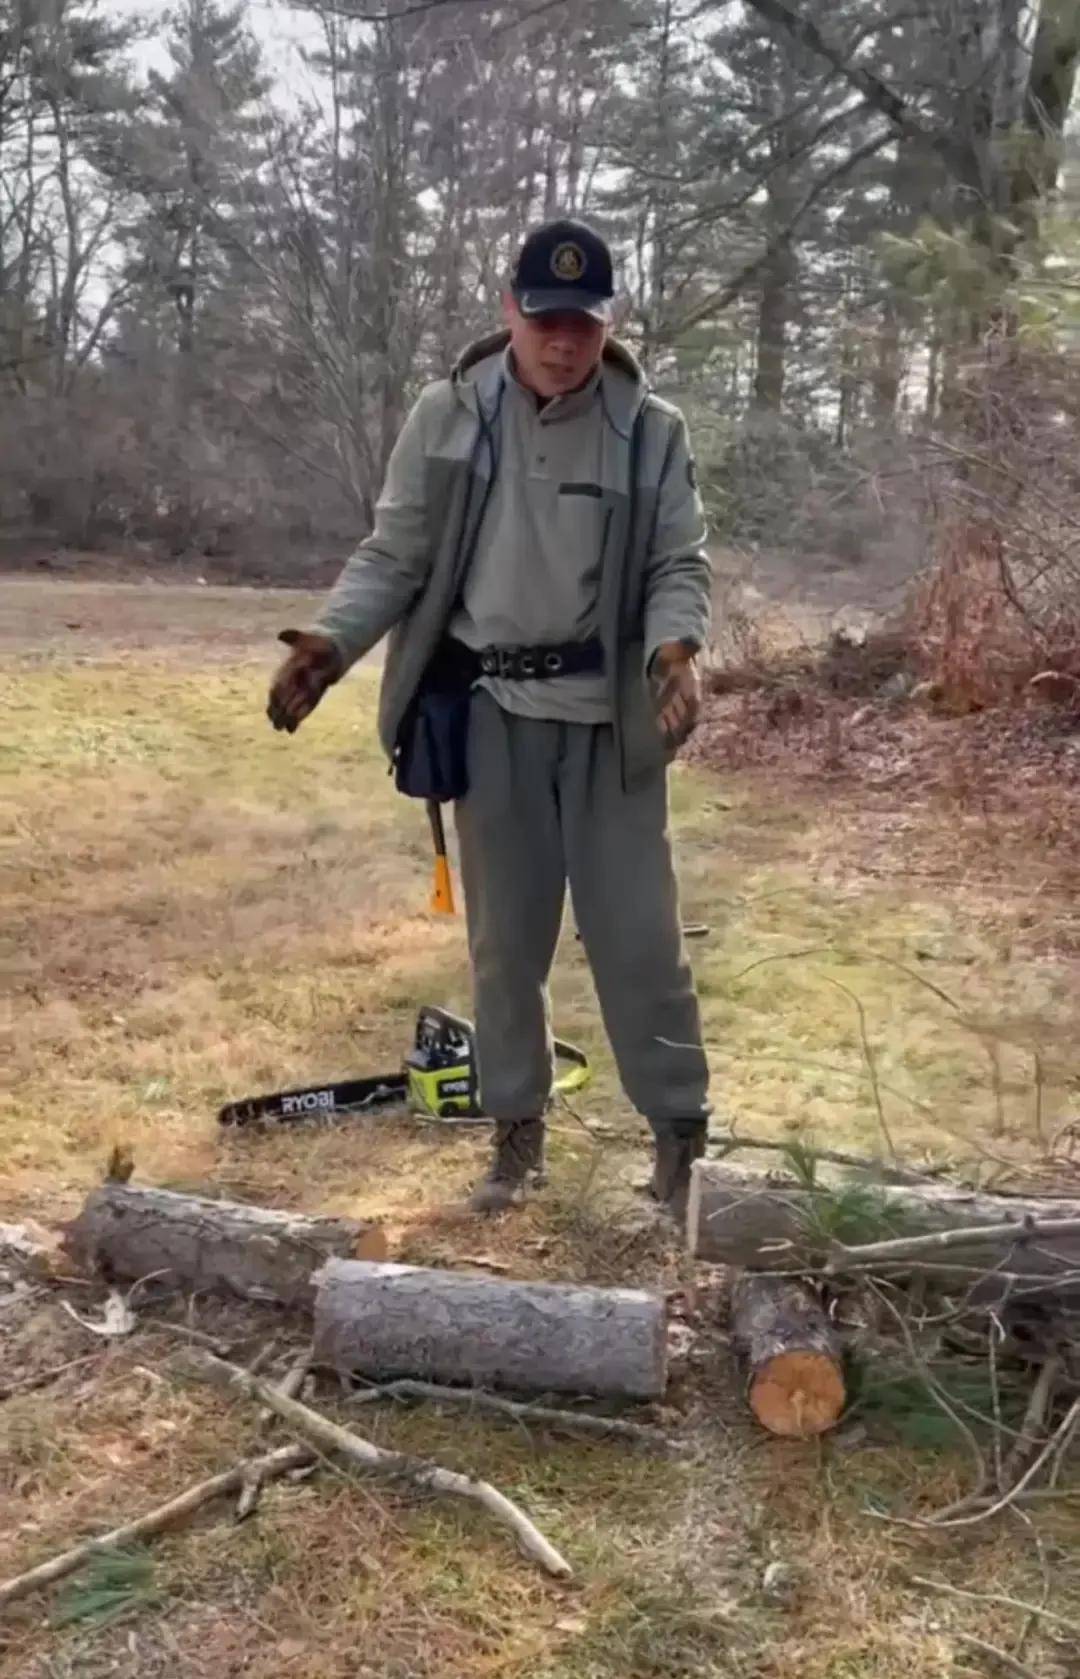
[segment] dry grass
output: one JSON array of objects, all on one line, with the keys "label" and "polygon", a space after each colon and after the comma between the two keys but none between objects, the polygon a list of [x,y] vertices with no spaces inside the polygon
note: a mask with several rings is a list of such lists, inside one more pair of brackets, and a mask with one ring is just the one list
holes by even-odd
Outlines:
[{"label": "dry grass", "polygon": [[[133,1142],[141,1179],[387,1219],[397,1254],[434,1263],[493,1257],[524,1275],[680,1281],[679,1260],[628,1216],[644,1132],[618,1096],[579,947],[565,939],[555,983],[558,1026],[597,1056],[597,1078],[581,1117],[559,1116],[550,1196],[494,1227],[449,1209],[478,1166],[485,1142],[391,1119],[259,1140],[218,1135],[213,1112],[223,1098],[308,1073],[395,1065],[422,999],[467,1004],[462,927],[427,917],[427,836],[421,814],[395,799],[371,743],[372,672],[362,671],[297,741],[274,738],[262,718],[263,667],[220,660],[227,620],[206,659],[183,663],[151,636],[139,655],[77,664],[52,648],[9,664],[2,696],[9,723],[2,742],[14,1015],[12,1078],[0,1119],[5,1174],[0,1215],[54,1222],[74,1209],[116,1140]],[[471,1512],[330,1474],[268,1490],[259,1517],[238,1529],[220,1507],[154,1546],[117,1619],[53,1622],[60,1594],[29,1601],[8,1618],[1,1679],[248,1675],[289,1679],[665,1679],[696,1674],[752,1679],[903,1679],[982,1672],[954,1628],[1010,1647],[1021,1627],[1012,1611],[925,1599],[904,1583],[908,1570],[1039,1598],[1038,1559],[1017,1528],[931,1543],[868,1518],[867,1500],[899,1511],[962,1486],[963,1461],[902,1450],[885,1434],[803,1448],[752,1433],[723,1362],[691,1360],[677,1371],[662,1420],[694,1441],[691,1460],[673,1464],[467,1418],[366,1407],[355,1420],[382,1439],[482,1473],[519,1498],[578,1568],[571,1588],[544,1582]],[[753,776],[716,781],[695,770],[674,781],[686,918],[710,922],[711,939],[694,946],[722,1113],[758,1131],[810,1130],[824,1142],[873,1144],[878,1128],[856,1016],[827,978],[839,978],[861,997],[891,1123],[906,1153],[971,1161],[1033,1154],[1032,1045],[1042,1053],[1039,1123],[1048,1133],[1068,1115],[1078,1008],[1067,970],[1025,944],[1030,900],[866,874],[868,810],[851,795],[827,809],[812,793],[780,796]],[[3,1380],[87,1357],[43,1389],[0,1404],[1,1575],[150,1505],[252,1447],[253,1414],[174,1376],[175,1336],[148,1328],[117,1348],[101,1347],[43,1292],[0,1316]],[[300,1327],[200,1301],[194,1318],[249,1353],[276,1335],[283,1363]],[[1075,1671],[1076,1653],[1035,1636],[1026,1657],[1043,1678]],[[791,1594],[776,1601],[761,1584],[771,1562],[793,1564]],[[1047,1516],[1048,1544],[1069,1544],[1069,1521]],[[185,611],[178,591],[161,644]]]}]

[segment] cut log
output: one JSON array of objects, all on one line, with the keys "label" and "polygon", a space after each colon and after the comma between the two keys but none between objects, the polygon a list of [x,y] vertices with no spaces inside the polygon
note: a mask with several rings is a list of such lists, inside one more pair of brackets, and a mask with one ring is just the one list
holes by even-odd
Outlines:
[{"label": "cut log", "polygon": [[[687,1218],[687,1240],[690,1253],[700,1260],[762,1270],[798,1270],[834,1256],[827,1215],[829,1194],[718,1162],[698,1161],[693,1168]],[[937,1257],[951,1265],[987,1269],[999,1263],[1003,1270],[1030,1276],[1080,1272],[1080,1230],[1048,1239],[1021,1240],[1024,1220],[1080,1220],[1080,1202],[984,1194],[945,1184],[860,1186],[861,1206],[866,1210],[869,1195],[880,1219],[880,1231],[868,1231],[865,1239],[1002,1225],[1001,1244],[988,1246],[985,1240],[954,1246]]]},{"label": "cut log", "polygon": [[732,1296],[732,1345],[746,1371],[748,1404],[760,1423],[774,1435],[808,1437],[825,1431],[836,1424],[845,1406],[845,1388],[838,1342],[829,1326],[814,1288],[798,1280],[766,1274],[742,1274],[736,1279]]},{"label": "cut log", "polygon": [[662,1295],[640,1290],[512,1281],[406,1266],[330,1259],[318,1275],[315,1320],[315,1362],[380,1381],[407,1376],[448,1384],[653,1399],[663,1392],[666,1379],[666,1305]]},{"label": "cut log", "polygon": [[388,1249],[381,1229],[346,1219],[318,1218],[125,1184],[107,1183],[91,1193],[77,1219],[68,1228],[65,1246],[79,1265],[115,1278],[149,1278],[189,1290],[220,1292],[310,1309],[314,1300],[313,1275],[329,1256],[383,1258]]}]

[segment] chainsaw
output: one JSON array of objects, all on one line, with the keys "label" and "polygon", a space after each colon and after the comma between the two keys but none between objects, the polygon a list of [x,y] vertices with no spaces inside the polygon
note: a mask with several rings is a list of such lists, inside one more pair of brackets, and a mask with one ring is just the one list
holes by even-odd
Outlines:
[{"label": "chainsaw", "polygon": [[[426,1004],[419,1011],[413,1044],[399,1071],[337,1082],[302,1085],[225,1104],[217,1115],[221,1126],[260,1129],[309,1121],[330,1122],[341,1116],[366,1114],[387,1108],[400,1108],[424,1118],[460,1125],[492,1123],[480,1108],[475,1033],[471,1023],[441,1008]],[[584,1088],[591,1080],[591,1067],[583,1050],[556,1038],[554,1045],[556,1060],[567,1064],[567,1070],[555,1079],[554,1094],[564,1097]]]}]

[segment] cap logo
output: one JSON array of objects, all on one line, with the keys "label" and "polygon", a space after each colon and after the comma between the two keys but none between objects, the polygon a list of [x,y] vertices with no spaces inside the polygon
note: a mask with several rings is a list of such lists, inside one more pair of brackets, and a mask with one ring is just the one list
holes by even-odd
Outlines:
[{"label": "cap logo", "polygon": [[578,282],[585,273],[586,265],[585,254],[577,244],[570,242],[564,242],[556,247],[551,256],[551,269],[558,279],[565,282]]}]

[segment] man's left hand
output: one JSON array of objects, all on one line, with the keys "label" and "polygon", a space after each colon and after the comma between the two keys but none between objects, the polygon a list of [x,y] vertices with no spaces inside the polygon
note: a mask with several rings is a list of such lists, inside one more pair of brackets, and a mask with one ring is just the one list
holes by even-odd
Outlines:
[{"label": "man's left hand", "polygon": [[650,665],[650,678],[653,688],[659,726],[669,746],[675,751],[684,744],[697,725],[700,716],[702,692],[701,679],[693,647],[681,641],[661,643]]}]

